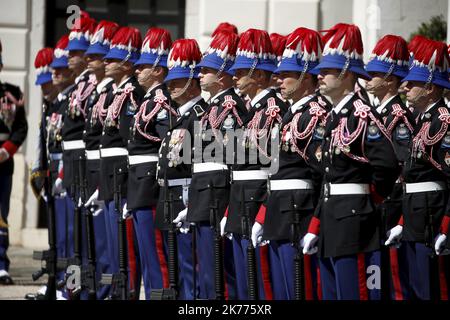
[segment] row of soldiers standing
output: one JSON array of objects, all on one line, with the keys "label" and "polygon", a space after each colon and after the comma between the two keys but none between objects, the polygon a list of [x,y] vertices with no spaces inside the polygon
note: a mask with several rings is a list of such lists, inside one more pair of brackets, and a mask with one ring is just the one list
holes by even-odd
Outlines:
[{"label": "row of soldiers standing", "polygon": [[[118,294],[116,282],[96,288],[96,298],[138,298],[142,276],[147,299],[158,289],[171,287],[178,299],[380,299],[385,293],[395,299],[448,298],[449,268],[446,253],[449,216],[447,183],[450,163],[450,115],[443,96],[444,88],[450,88],[447,71],[448,57],[446,44],[419,37],[410,53],[403,38],[389,35],[380,39],[367,66],[362,62],[363,48],[359,29],[355,25],[338,24],[321,36],[317,31],[299,27],[281,42],[278,55],[267,32],[251,28],[238,36],[236,28],[224,22],[212,34],[212,42],[203,56],[195,39],[172,40],[165,29],[150,28],[142,42],[139,30],[103,20],[97,24],[85,13],[75,28],[58,42],[55,49],[42,49],[36,58],[37,82],[43,89],[45,103],[41,123],[41,156],[33,168],[32,183],[39,194],[39,173],[47,162],[55,210],[57,257],[70,257],[75,253],[85,257],[86,233],[94,235],[97,281],[102,274],[125,275],[126,296]],[[93,233],[79,227],[77,209],[93,217]],[[380,100],[380,107],[372,107],[357,79],[368,80],[367,89]],[[406,96],[416,118],[397,95],[402,81],[407,81]],[[67,283],[60,297],[73,298],[65,270],[57,275]],[[84,175],[86,183],[86,200],[79,196]],[[209,94],[209,100],[202,99],[202,91]],[[77,235],[83,239],[80,250]]]}]

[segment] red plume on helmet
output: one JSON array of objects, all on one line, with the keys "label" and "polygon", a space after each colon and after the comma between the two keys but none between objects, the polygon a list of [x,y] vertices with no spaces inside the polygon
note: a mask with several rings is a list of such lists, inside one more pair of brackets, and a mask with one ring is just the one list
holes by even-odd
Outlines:
[{"label": "red plume on helmet", "polygon": [[186,67],[192,65],[197,65],[200,61],[202,56],[197,41],[194,39],[177,39],[173,44],[168,57],[168,65],[169,69],[177,66]]},{"label": "red plume on helmet", "polygon": [[237,55],[241,55],[251,59],[259,58],[262,59],[274,59],[275,55],[272,46],[269,35],[266,31],[257,29],[249,29],[241,34],[240,39],[238,46]]},{"label": "red plume on helmet", "polygon": [[418,65],[424,68],[424,66],[433,71],[437,70],[441,72],[447,71],[449,64],[449,60],[448,49],[446,44],[442,42],[429,39],[423,39],[417,46],[414,54],[414,58],[413,65]]},{"label": "red plume on helmet", "polygon": [[69,40],[76,39],[80,39],[83,35],[86,39],[90,40],[91,37],[96,27],[96,23],[94,19],[90,18],[89,16],[81,15],[80,17],[76,19],[73,27],[69,35]]},{"label": "red plume on helmet", "polygon": [[429,39],[421,35],[415,35],[411,40],[408,45],[408,49],[410,53],[410,55],[414,55],[415,52],[422,41],[426,41],[429,40]]},{"label": "red plume on helmet", "polygon": [[117,47],[120,49],[131,51],[135,51],[142,47],[142,40],[140,32],[137,28],[131,27],[121,27],[115,34],[111,42],[111,47]]},{"label": "red plume on helmet", "polygon": [[147,32],[143,44],[141,52],[160,54],[168,54],[169,51],[172,44],[172,40],[169,32],[165,29],[155,27],[151,27]]},{"label": "red plume on helmet", "polygon": [[296,54],[300,58],[305,61],[316,61],[320,58],[323,48],[323,46],[320,34],[316,31],[306,28],[300,27],[295,30],[290,34],[286,38],[286,47],[283,53],[283,57],[287,57],[290,58]]},{"label": "red plume on helmet", "polygon": [[233,60],[236,54],[239,37],[236,33],[233,33],[225,31],[217,32],[205,54],[210,54],[215,53],[223,59],[228,59]]},{"label": "red plume on helmet", "polygon": [[236,26],[227,22],[222,22],[216,27],[212,34],[212,37],[216,37],[215,36],[218,32],[225,31],[233,33],[238,34],[238,30]]},{"label": "red plume on helmet", "polygon": [[40,49],[36,55],[34,63],[35,68],[38,69],[42,68],[43,69],[47,67],[52,63],[53,59],[53,50],[54,49],[46,47],[48,48],[44,48]]},{"label": "red plume on helmet", "polygon": [[286,41],[287,37],[277,33],[271,33],[270,36],[270,38],[273,50],[276,56],[278,61],[280,61],[284,50],[286,45]]},{"label": "red plume on helmet", "polygon": [[110,44],[113,37],[116,32],[119,28],[119,26],[117,23],[105,20],[101,20],[98,24],[91,39],[91,44],[95,43],[106,44]]},{"label": "red plume on helmet", "polygon": [[339,23],[328,30],[325,30],[326,34],[323,36],[322,40],[324,44],[324,55],[332,54],[338,54],[343,55],[347,58],[362,59],[363,51],[363,44],[361,34],[359,28],[355,25],[351,24]]},{"label": "red plume on helmet", "polygon": [[402,37],[394,35],[386,35],[378,41],[376,45],[371,54],[371,59],[373,58],[390,63],[395,63],[399,65],[408,65],[409,55],[408,46],[406,42]]},{"label": "red plume on helmet", "polygon": [[63,56],[68,56],[68,52],[66,49],[68,45],[69,41],[69,36],[67,35],[63,35],[58,41],[55,46],[54,55],[57,58],[59,58]]}]

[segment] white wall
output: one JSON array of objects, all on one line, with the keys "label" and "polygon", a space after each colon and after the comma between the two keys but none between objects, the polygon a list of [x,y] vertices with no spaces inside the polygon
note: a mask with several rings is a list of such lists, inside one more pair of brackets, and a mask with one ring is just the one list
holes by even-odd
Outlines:
[{"label": "white wall", "polygon": [[28,185],[28,165],[34,157],[34,145],[41,105],[41,97],[39,89],[34,84],[35,75],[34,70],[34,57],[36,53],[43,45],[45,6],[45,0],[15,0],[14,2],[0,1],[0,36],[3,46],[3,58],[4,68],[0,75],[1,80],[20,86],[25,96],[29,130],[27,139],[15,156],[15,170],[13,178],[13,186],[11,200],[9,220],[10,228],[9,232],[11,245],[22,244],[23,228],[27,226],[35,228],[37,223],[37,203]]},{"label": "white wall", "polygon": [[270,32],[277,32],[283,34],[287,34],[296,28],[302,26],[313,28],[318,28],[319,22],[320,0],[186,0],[187,8],[186,24],[185,28],[186,32],[185,36],[189,38],[194,38],[198,40],[202,50],[206,49],[210,41],[210,35],[216,26],[221,22],[225,21],[235,24],[241,33],[249,28],[255,28],[264,29]]}]

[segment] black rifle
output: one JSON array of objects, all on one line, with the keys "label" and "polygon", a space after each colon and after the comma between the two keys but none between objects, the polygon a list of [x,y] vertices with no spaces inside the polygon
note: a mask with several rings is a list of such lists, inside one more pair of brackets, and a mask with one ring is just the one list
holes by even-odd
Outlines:
[{"label": "black rifle", "polygon": [[221,217],[218,216],[218,199],[215,198],[215,194],[213,185],[211,182],[210,187],[210,223],[211,227],[214,231],[214,248],[215,278],[215,286],[216,300],[224,300],[225,285],[224,274],[224,263],[223,240],[221,236],[220,229],[220,225]]},{"label": "black rifle", "polygon": [[[81,277],[81,283],[82,289],[86,289],[88,293],[88,300],[96,300],[96,265],[95,244],[95,240],[92,210],[84,210],[83,219],[83,224],[85,227],[86,232],[87,248],[87,266],[82,266]],[[80,208],[84,207],[86,200],[87,184],[86,175],[85,160],[80,158],[79,164],[80,194]]]},{"label": "black rifle", "polygon": [[[69,289],[70,291],[70,300],[79,300],[81,291],[81,281],[82,259],[81,255],[82,241],[81,214],[81,207],[79,206],[80,184],[80,178],[78,170],[76,170],[77,166],[77,161],[81,160],[74,159],[72,162],[72,166],[73,172],[70,195],[74,204],[74,219],[73,230],[74,252],[73,257],[66,259],[67,270],[73,270],[81,276],[78,278],[79,282],[75,279],[75,284],[79,284],[77,287]],[[67,281],[71,276],[75,275],[66,271],[66,288],[68,285]]]},{"label": "black rifle", "polygon": [[440,298],[439,291],[440,287],[439,282],[439,265],[438,260],[439,258],[436,254],[434,248],[434,240],[435,236],[434,227],[434,215],[428,205],[428,200],[426,197],[427,201],[426,205],[427,211],[427,220],[425,228],[425,246],[431,249],[429,257],[429,266],[430,298],[433,301],[438,301]]},{"label": "black rifle", "polygon": [[115,211],[118,219],[118,236],[119,254],[117,258],[119,259],[119,272],[114,274],[102,274],[100,282],[101,285],[111,285],[111,300],[128,300],[129,296],[128,287],[127,258],[126,226],[126,222],[122,215],[122,203],[121,186],[118,181],[117,175],[118,175],[117,167],[114,166],[113,178]]},{"label": "black rifle", "polygon": [[177,300],[179,291],[178,288],[178,261],[177,238],[177,234],[176,227],[173,221],[175,218],[173,208],[173,196],[172,191],[169,190],[167,178],[165,172],[164,177],[164,221],[168,226],[168,236],[167,240],[168,244],[168,266],[169,284],[169,288],[155,289],[151,291],[151,300]]},{"label": "black rifle", "polygon": [[245,201],[244,188],[242,188],[242,195],[241,210],[242,214],[241,218],[241,222],[243,234],[243,238],[248,240],[247,253],[247,272],[248,294],[248,300],[258,300],[258,292],[256,260],[256,250],[252,243],[251,236],[251,230],[250,207],[250,203]]},{"label": "black rifle", "polygon": [[[57,284],[56,279],[57,265],[56,242],[56,227],[54,201],[51,191],[50,178],[48,175],[44,179],[44,189],[46,200],[46,206],[48,226],[48,239],[49,249],[44,251],[33,251],[33,259],[40,260],[43,264],[40,270],[32,274],[33,281],[36,281],[46,273],[48,276],[46,287],[46,292],[42,299],[45,300],[56,300],[56,294]],[[39,297],[33,295],[33,299]],[[44,169],[48,172],[48,167]]]},{"label": "black rifle", "polygon": [[380,245],[380,255],[381,263],[380,267],[381,271],[381,286],[380,290],[381,296],[381,300],[386,301],[390,300],[390,247],[384,245],[386,240],[387,226],[387,215],[386,210],[385,203],[379,204],[380,216],[380,225],[379,229]]},{"label": "black rifle", "polygon": [[305,300],[305,292],[304,290],[305,286],[305,282],[304,257],[300,243],[300,237],[301,219],[300,212],[297,205],[295,203],[293,197],[291,201],[292,203],[293,215],[291,225],[290,234],[290,238],[291,244],[295,249],[296,253],[294,257],[294,284],[295,300]]}]

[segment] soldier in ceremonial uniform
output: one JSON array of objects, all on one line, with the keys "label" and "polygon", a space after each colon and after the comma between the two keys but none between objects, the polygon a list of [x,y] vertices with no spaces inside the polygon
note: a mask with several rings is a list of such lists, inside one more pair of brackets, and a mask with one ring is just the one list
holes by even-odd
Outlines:
[{"label": "soldier in ceremonial uniform", "polygon": [[[12,184],[12,177],[14,169],[14,162],[13,157],[26,138],[28,129],[24,104],[23,94],[19,87],[5,82],[0,82],[0,285],[12,285],[13,281],[8,272],[10,262],[7,255],[7,251],[9,246],[8,221],[10,199]],[[3,68],[2,53],[2,46],[0,41],[0,72]]]},{"label": "soldier in ceremonial uniform", "polygon": [[[37,75],[35,85],[40,86],[43,97],[43,102],[37,137],[36,156],[30,168],[30,186],[38,201],[49,201],[48,196],[44,187],[46,178],[48,174],[49,165],[46,142],[48,137],[47,130],[47,125],[49,118],[49,112],[52,102],[56,97],[58,93],[57,87],[53,85],[52,78],[52,74],[50,69],[50,65],[53,60],[53,48],[42,48],[36,55],[34,64],[37,72]],[[33,300],[41,298],[46,295],[47,286],[45,285],[38,290],[36,294],[28,294],[25,298]],[[57,289],[57,298],[61,298],[61,291]]]},{"label": "soldier in ceremonial uniform", "polygon": [[167,57],[172,43],[170,34],[167,30],[159,28],[149,28],[143,43],[139,60],[135,63],[138,83],[147,91],[131,124],[128,151],[128,161],[129,165],[128,182],[127,209],[132,213],[139,251],[146,298],[150,299],[151,290],[167,287],[167,270],[165,264],[163,241],[161,231],[155,229],[154,222],[159,191],[156,174],[159,147],[169,128],[169,122],[178,115],[171,105],[171,99],[163,80],[167,74]]},{"label": "soldier in ceremonial uniform", "polygon": [[[373,77],[366,85],[367,91],[373,94],[380,101],[380,105],[376,108],[377,113],[383,118],[383,123],[392,142],[399,164],[403,167],[409,156],[409,145],[413,133],[415,122],[413,115],[403,102],[398,93],[402,78],[407,75],[409,55],[406,41],[399,36],[391,35],[386,35],[378,42],[373,51],[369,62],[366,67],[366,71]],[[391,280],[390,285],[391,298],[397,300],[408,299],[408,292],[409,281],[402,267],[407,261],[406,256],[405,246],[396,247],[399,243],[393,243],[391,239],[394,239],[397,233],[401,232],[402,227],[397,225],[402,214],[403,182],[402,176],[398,177],[393,191],[379,207],[383,225],[381,229],[388,234],[382,236],[382,241],[386,239],[386,245],[390,245],[389,254],[386,259],[391,263],[381,264],[386,267],[391,266],[391,270],[380,270],[384,272],[389,272]]]},{"label": "soldier in ceremonial uniform", "polygon": [[450,173],[450,131],[448,127],[450,120],[450,114],[443,98],[443,91],[450,88],[450,84],[447,70],[449,61],[446,45],[440,42],[422,38],[415,51],[408,74],[402,81],[408,82],[405,88],[409,105],[418,111],[418,119],[411,145],[410,154],[404,166],[403,175],[405,184],[403,202],[403,217],[397,226],[402,232],[396,235],[394,241],[401,237],[407,251],[408,263],[407,269],[411,289],[410,296],[417,299],[448,299],[448,280],[449,272],[447,256],[435,257],[433,244],[441,249],[439,242],[448,231],[449,212],[448,195],[448,189]]},{"label": "soldier in ceremonial uniform", "polygon": [[[231,257],[232,253],[231,242],[227,239],[223,240],[223,246],[225,250],[224,257],[225,270],[220,270],[226,278],[227,285],[221,288],[215,288],[214,235],[214,228],[222,219],[229,200],[230,175],[226,159],[227,153],[226,149],[230,139],[233,139],[235,129],[241,127],[245,118],[247,111],[243,102],[234,91],[232,77],[233,73],[229,71],[235,57],[238,41],[237,34],[225,31],[216,33],[199,66],[201,68],[199,76],[202,89],[210,94],[208,111],[203,115],[195,133],[195,148],[192,181],[189,190],[190,205],[187,212],[187,221],[196,223],[196,228],[198,240],[199,272],[200,298],[209,299],[216,299],[216,290],[223,290],[227,288],[226,294],[230,299],[234,299],[234,270]],[[185,220],[184,216],[178,216],[177,221]],[[218,207],[211,213],[212,207]],[[232,155],[228,160],[233,161]]]},{"label": "soldier in ceremonial uniform", "polygon": [[[321,177],[320,163],[322,154],[321,145],[324,133],[324,127],[327,114],[331,107],[325,98],[315,91],[317,86],[317,72],[312,70],[318,65],[323,46],[319,34],[315,31],[305,28],[297,28],[287,38],[288,45],[284,51],[281,61],[276,71],[278,75],[278,81],[283,98],[292,101],[292,105],[284,117],[280,130],[281,136],[279,157],[274,160],[279,162],[279,169],[277,173],[269,176],[268,197],[265,203],[261,208],[252,229],[252,239],[255,245],[260,244],[262,239],[270,241],[270,264],[274,299],[294,299],[294,256],[300,249],[300,240],[304,235],[317,203],[321,185]],[[305,281],[304,290],[306,300],[317,299],[317,277],[316,272],[317,264],[315,256],[304,256]]]},{"label": "soldier in ceremonial uniform", "polygon": [[69,35],[69,42],[67,48],[69,53],[68,62],[68,66],[75,76],[75,86],[69,97],[69,103],[63,111],[64,123],[62,130],[63,166],[63,185],[69,192],[69,196],[76,202],[73,188],[75,181],[75,177],[78,176],[78,164],[80,160],[85,158],[85,145],[82,138],[87,110],[87,104],[88,98],[95,89],[96,83],[95,75],[90,75],[87,67],[87,63],[84,54],[89,46],[91,37],[95,28],[95,21],[91,18],[82,16],[76,21],[75,26],[71,31]]},{"label": "soldier in ceremonial uniform", "polygon": [[[114,196],[114,191],[120,187],[122,201],[121,206],[125,206],[127,193],[127,182],[128,152],[127,148],[132,118],[138,110],[140,102],[145,93],[139,84],[134,74],[134,63],[140,58],[139,49],[143,43],[138,29],[130,27],[121,27],[115,34],[111,41],[109,52],[105,55],[105,76],[113,78],[116,87],[110,100],[99,145],[100,151],[100,175],[98,199],[105,201],[106,207],[105,211],[108,245],[110,249],[111,268],[114,274],[119,272],[119,242],[118,225],[119,217],[115,209]],[[134,293],[134,297],[138,297],[139,293],[140,279],[137,260],[138,255],[135,251],[134,240],[134,233],[132,220],[126,219],[128,259],[129,269],[129,285],[130,293]],[[116,174],[117,180],[113,181]]]},{"label": "soldier in ceremonial uniform", "polygon": [[50,107],[52,102],[58,94],[57,87],[53,85],[52,78],[52,74],[50,69],[50,65],[53,60],[53,48],[42,48],[36,55],[34,64],[37,72],[37,77],[34,85],[40,86],[43,97],[43,104],[37,139],[37,155],[31,167],[30,180],[30,185],[36,197],[39,199],[42,194],[44,186],[44,178],[47,174],[48,159],[46,142],[47,140],[47,134],[46,130]]},{"label": "soldier in ceremonial uniform", "polygon": [[[74,74],[68,67],[68,51],[66,50],[69,40],[68,35],[65,35],[60,38],[55,47],[53,63],[51,63],[53,84],[58,88],[58,95],[51,105],[48,112],[47,131],[47,145],[50,175],[50,179],[52,186],[52,192],[55,200],[57,255],[58,258],[67,258],[72,256],[73,250],[73,203],[67,195],[67,193],[63,186],[62,141],[63,115],[68,105],[70,95],[74,88]],[[64,272],[60,272],[57,277],[62,280],[64,276]]]},{"label": "soldier in ceremonial uniform", "polygon": [[[83,139],[86,149],[86,169],[87,195],[89,198],[84,205],[93,211],[93,218],[96,260],[96,269],[98,280],[102,273],[111,273],[111,265],[108,247],[105,218],[104,201],[93,200],[98,198],[98,192],[100,164],[100,155],[99,146],[104,122],[106,117],[108,104],[112,96],[114,82],[112,78],[105,77],[105,66],[103,58],[109,51],[109,45],[115,33],[118,29],[118,25],[113,22],[103,20],[99,22],[93,34],[90,44],[85,53],[85,57],[87,62],[87,71],[96,79],[90,78],[91,84],[96,83],[95,89],[91,93],[86,102],[86,109],[85,124],[83,134]],[[109,285],[97,286],[97,298],[102,299],[106,298],[110,289]]]},{"label": "soldier in ceremonial uniform", "polygon": [[[278,98],[275,90],[270,87],[271,74],[276,68],[274,55],[268,33],[264,30],[250,29],[242,34],[238,45],[237,56],[231,70],[236,72],[234,78],[240,93],[248,95],[251,100],[251,107],[244,125],[243,135],[237,135],[236,146],[236,157],[233,167],[229,206],[221,223],[223,227],[223,233],[232,233],[233,251],[236,272],[237,298],[242,299],[249,299],[249,289],[254,289],[247,287],[246,270],[253,267],[247,265],[247,248],[251,246],[250,239],[251,228],[259,208],[266,198],[268,172],[271,165],[271,150],[275,147],[278,152],[278,145],[273,144],[277,137],[282,117],[287,110],[285,103]],[[257,261],[258,290],[260,299],[271,299],[270,281],[265,277],[268,273],[267,248],[262,247],[256,249]],[[245,231],[243,225],[247,226]]]},{"label": "soldier in ceremonial uniform", "polygon": [[[174,216],[179,214],[183,210],[187,211],[188,203],[189,186],[191,182],[192,172],[191,166],[193,153],[191,149],[193,145],[194,129],[195,122],[200,121],[208,106],[200,95],[201,91],[198,77],[199,71],[198,64],[202,58],[197,42],[192,39],[181,39],[174,42],[168,56],[168,74],[164,81],[168,88],[172,99],[178,106],[176,119],[173,119],[168,131],[162,142],[160,150],[157,175],[160,186],[160,192],[155,223],[159,229],[166,230],[170,222],[164,215],[165,201],[173,199],[172,206]],[[193,264],[191,243],[192,235],[187,233],[190,225],[186,224],[179,229],[182,233],[177,236],[178,254],[180,276],[179,299],[191,299],[198,297],[198,288],[194,288],[193,279]]]},{"label": "soldier in ceremonial uniform", "polygon": [[356,78],[371,79],[364,69],[362,58],[363,46],[360,32],[357,26],[340,23],[331,28],[322,39],[325,46],[321,62],[316,68],[320,70],[319,79],[320,92],[329,98],[334,106],[327,121],[322,148],[322,166],[324,171],[323,188],[318,206],[312,219],[307,233],[302,241],[304,253],[310,254],[317,251],[316,243],[318,239],[318,252],[320,259],[320,272],[323,299],[378,299],[380,292],[380,254],[379,216],[370,196],[371,192],[386,197],[391,193],[399,172],[398,161],[380,119],[372,111],[354,92]]}]

